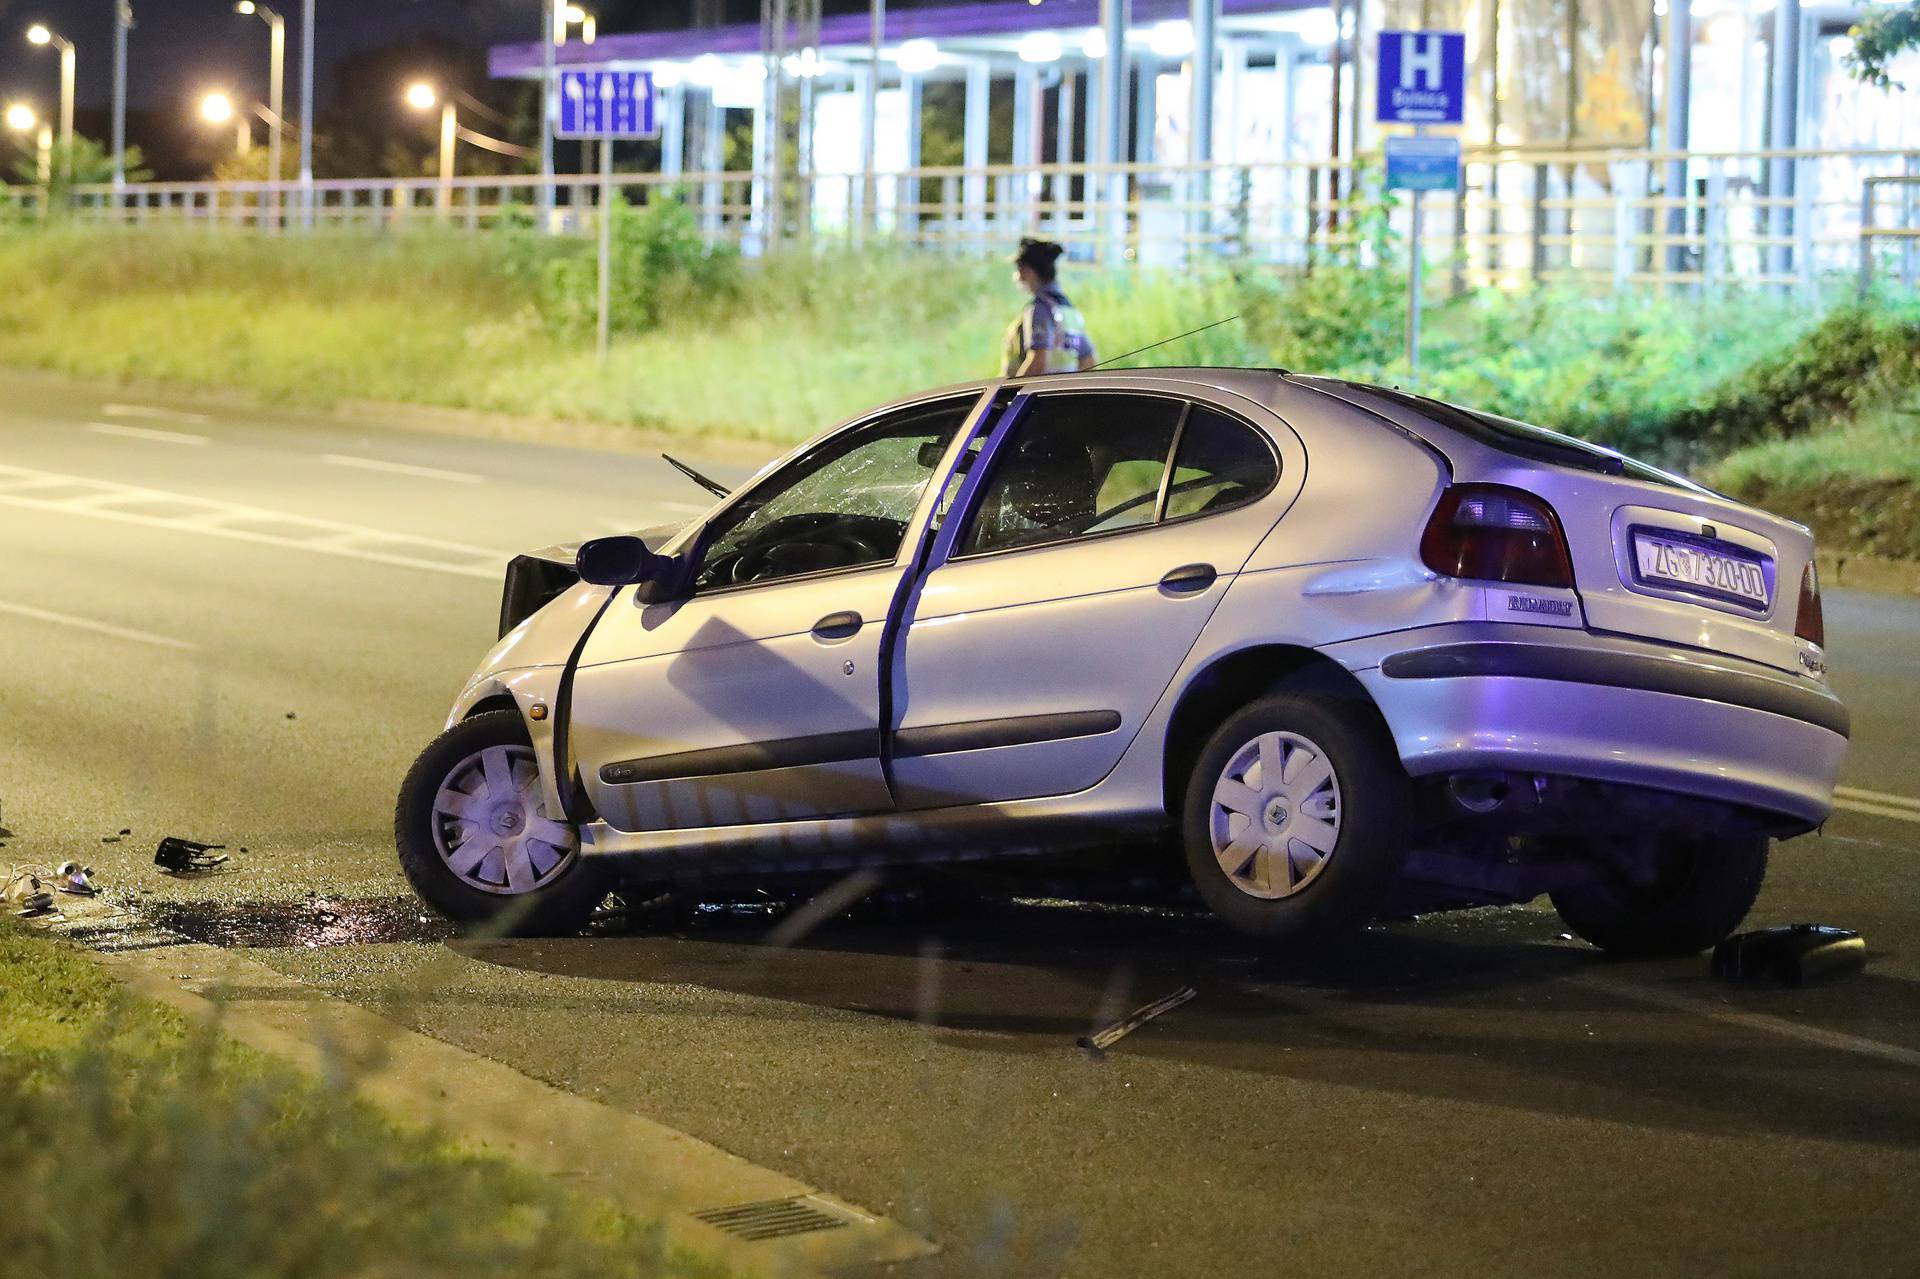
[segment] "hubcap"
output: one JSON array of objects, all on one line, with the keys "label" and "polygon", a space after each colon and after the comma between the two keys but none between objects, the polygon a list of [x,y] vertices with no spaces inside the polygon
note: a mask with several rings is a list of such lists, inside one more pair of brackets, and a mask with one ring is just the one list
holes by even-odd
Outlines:
[{"label": "hubcap", "polygon": [[494,746],[471,755],[450,770],[434,799],[433,830],[436,847],[451,872],[465,884],[486,892],[513,896],[533,890],[554,879],[575,857],[579,842],[573,827],[552,818],[545,809],[538,766],[532,749],[524,746]]},{"label": "hubcap", "polygon": [[1343,816],[1339,783],[1325,751],[1309,739],[1291,732],[1274,732],[1247,743],[1228,760],[1215,784],[1209,822],[1212,850],[1233,886],[1253,897],[1270,900],[1289,896],[1303,890],[1322,871],[1337,845]]}]

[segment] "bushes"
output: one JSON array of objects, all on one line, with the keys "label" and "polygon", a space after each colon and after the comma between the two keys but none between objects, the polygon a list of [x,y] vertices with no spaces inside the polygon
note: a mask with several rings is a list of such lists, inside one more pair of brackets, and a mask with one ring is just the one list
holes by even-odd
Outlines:
[{"label": "bushes", "polygon": [[[617,194],[613,203],[609,320],[611,332],[632,334],[654,329],[669,319],[709,318],[722,312],[739,297],[740,279],[738,255],[733,249],[707,246],[693,211],[672,195],[659,196],[637,209]],[[508,253],[516,274],[530,274],[528,263],[538,264],[537,304],[543,320],[563,333],[593,329],[598,315],[598,257],[594,245],[575,242],[555,257],[552,238],[516,232]]]}]

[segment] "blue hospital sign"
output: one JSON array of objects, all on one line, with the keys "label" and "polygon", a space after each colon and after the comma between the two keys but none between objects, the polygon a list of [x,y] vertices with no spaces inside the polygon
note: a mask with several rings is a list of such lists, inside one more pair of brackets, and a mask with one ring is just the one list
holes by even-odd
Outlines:
[{"label": "blue hospital sign", "polygon": [[563,138],[649,138],[657,136],[654,90],[651,73],[634,71],[568,71],[559,74],[559,111],[555,136]]},{"label": "blue hospital sign", "polygon": [[1459,124],[1463,122],[1465,99],[1465,36],[1459,32],[1429,31],[1383,31],[1379,33],[1379,51],[1377,85],[1377,120],[1382,123]]}]

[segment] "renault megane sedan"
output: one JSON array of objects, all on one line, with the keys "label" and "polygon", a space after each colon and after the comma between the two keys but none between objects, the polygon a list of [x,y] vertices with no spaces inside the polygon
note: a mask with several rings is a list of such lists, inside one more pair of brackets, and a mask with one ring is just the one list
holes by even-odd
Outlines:
[{"label": "renault megane sedan", "polygon": [[500,636],[404,783],[395,823],[401,864],[421,897],[450,918],[523,931],[573,930],[612,886],[821,872],[863,865],[1152,844],[1183,863],[1201,899],[1233,927],[1285,948],[1324,943],[1408,898],[1433,906],[1527,901],[1545,893],[1577,934],[1621,953],[1677,952],[1709,947],[1736,928],[1759,892],[1770,842],[1823,823],[1848,737],[1848,713],[1826,684],[1820,599],[1809,531],[1650,466],[1558,433],[1382,387],[1262,370],[1160,369],[991,382],[930,393],[860,416],[780,459],[685,528],[522,555],[508,568]]}]

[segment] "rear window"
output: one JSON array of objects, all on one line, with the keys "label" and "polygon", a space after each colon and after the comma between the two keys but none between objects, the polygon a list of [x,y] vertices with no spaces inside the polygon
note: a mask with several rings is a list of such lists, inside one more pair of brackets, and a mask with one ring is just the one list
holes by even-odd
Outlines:
[{"label": "rear window", "polygon": [[1484,446],[1531,461],[1602,474],[1622,476],[1639,481],[1698,492],[1708,491],[1684,478],[1574,437],[1502,416],[1388,388],[1355,383],[1349,385],[1388,400],[1431,419]]}]

